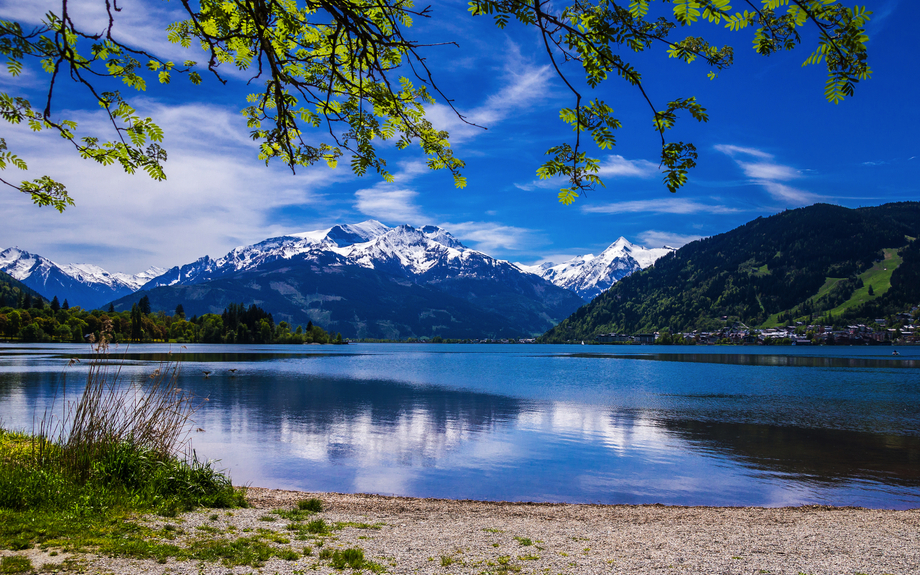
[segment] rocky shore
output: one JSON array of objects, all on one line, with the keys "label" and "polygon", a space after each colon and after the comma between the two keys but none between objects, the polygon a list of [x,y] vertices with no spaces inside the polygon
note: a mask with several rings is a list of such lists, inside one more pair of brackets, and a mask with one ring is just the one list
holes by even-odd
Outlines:
[{"label": "rocky shore", "polygon": [[[811,506],[788,508],[731,508],[513,503],[420,499],[368,495],[313,493],[248,488],[251,509],[201,510],[174,518],[146,517],[137,521],[155,532],[171,524],[179,535],[171,544],[199,546],[202,534],[227,539],[258,535],[275,548],[289,548],[293,553],[255,564],[235,565],[227,561],[128,559],[88,555],[80,557],[81,568],[90,573],[222,575],[252,573],[285,574],[354,572],[354,567],[334,565],[333,553],[359,548],[363,557],[362,572],[441,574],[519,573],[560,574],[656,574],[909,575],[920,573],[920,510],[897,511]],[[312,497],[322,499],[323,511],[305,520],[276,512],[296,508],[297,502]],[[305,521],[321,519],[330,531],[310,534]],[[43,562],[37,550],[32,563],[38,567]]]}]

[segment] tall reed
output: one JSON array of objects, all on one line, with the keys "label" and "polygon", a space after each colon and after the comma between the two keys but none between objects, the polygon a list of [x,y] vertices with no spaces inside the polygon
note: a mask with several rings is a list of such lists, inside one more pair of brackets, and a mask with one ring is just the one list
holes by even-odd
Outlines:
[{"label": "tall reed", "polygon": [[138,381],[126,382],[122,373],[124,362],[110,357],[107,335],[103,329],[101,340],[93,346],[94,356],[90,362],[85,385],[76,401],[68,401],[64,386],[60,418],[54,415],[57,408],[53,405],[47,410],[34,436],[37,454],[41,460],[54,454],[57,464],[84,478],[91,472],[94,463],[120,446],[128,446],[160,461],[188,454],[190,419],[198,407],[191,394],[178,387],[179,361],[162,363],[148,376]]},{"label": "tall reed", "polygon": [[[228,477],[214,469],[211,462],[200,462],[190,445],[191,418],[199,405],[191,394],[178,387],[179,361],[162,363],[148,375],[127,377],[123,372],[125,361],[109,357],[108,340],[104,331],[100,342],[94,345],[85,384],[74,401],[69,400],[65,383],[31,436],[29,454],[16,454],[16,461],[0,459],[0,509],[59,509],[65,507],[83,514],[114,508],[152,509],[169,514],[199,506],[218,507],[246,505],[243,493],[234,489]],[[0,430],[0,439],[7,438],[7,444],[21,439]]]}]

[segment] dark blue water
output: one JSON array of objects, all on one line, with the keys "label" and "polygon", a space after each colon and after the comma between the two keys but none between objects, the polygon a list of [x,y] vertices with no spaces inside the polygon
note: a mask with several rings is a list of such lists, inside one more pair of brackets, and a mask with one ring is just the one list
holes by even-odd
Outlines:
[{"label": "dark blue water", "polygon": [[[142,381],[164,358],[181,361],[180,386],[207,400],[196,414],[192,439],[199,456],[220,460],[236,483],[294,489],[473,499],[704,505],[794,505],[811,503],[889,508],[920,508],[920,348],[899,348],[895,358],[890,347],[799,348],[360,344],[345,346],[172,346],[135,346],[113,353],[124,361],[123,382]],[[28,346],[0,345],[0,418],[7,428],[30,429],[66,380],[71,400],[85,377],[88,349],[83,346]],[[70,357],[82,357],[82,362],[67,368]]]}]

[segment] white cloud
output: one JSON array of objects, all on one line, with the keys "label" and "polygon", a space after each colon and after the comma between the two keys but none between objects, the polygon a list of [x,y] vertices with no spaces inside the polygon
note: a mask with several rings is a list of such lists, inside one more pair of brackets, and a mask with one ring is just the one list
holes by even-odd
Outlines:
[{"label": "white cloud", "polygon": [[759,180],[776,180],[783,181],[802,177],[800,172],[790,167],[771,163],[747,163],[738,161],[737,163],[742,169],[747,177]]},{"label": "white cloud", "polygon": [[[505,47],[506,61],[504,67],[505,85],[497,92],[489,96],[484,103],[474,108],[458,110],[466,122],[457,115],[448,105],[438,103],[426,109],[428,118],[437,129],[449,131],[452,141],[457,142],[483,134],[483,128],[490,129],[518,111],[527,109],[547,97],[547,85],[554,74],[550,66],[534,66],[523,59],[517,46],[509,41]],[[477,125],[472,126],[466,121]]]},{"label": "white cloud", "polygon": [[735,157],[739,155],[745,155],[764,160],[772,160],[774,155],[752,148],[747,148],[730,145],[716,145],[715,149],[731,157],[740,168],[751,183],[762,186],[765,191],[775,200],[781,201],[786,207],[807,205],[827,199],[825,197],[780,183],[786,181],[803,177],[802,171],[795,168],[770,161],[754,162],[745,162]]},{"label": "white cloud", "polygon": [[[118,4],[119,11],[115,12],[113,7],[114,24],[112,30],[113,38],[135,49],[143,50],[174,61],[179,64],[186,59],[201,60],[204,53],[198,49],[188,50],[168,41],[165,29],[169,23],[188,18],[185,11],[160,2],[124,2]],[[96,0],[69,0],[68,13],[78,30],[88,34],[103,33],[107,30],[109,18],[104,2]],[[25,24],[38,25],[49,11],[61,16],[61,0],[30,0],[26,2],[6,2],[0,5],[0,17]]]},{"label": "white cloud", "polygon": [[638,234],[639,241],[644,245],[650,247],[666,246],[677,247],[681,247],[686,244],[701,238],[703,236],[695,235],[687,235],[655,230],[649,230]]},{"label": "white cloud", "polygon": [[412,189],[393,187],[395,184],[380,183],[370,188],[360,190],[355,193],[356,201],[355,206],[358,211],[373,218],[396,225],[407,223],[418,225],[424,224],[424,218],[414,201],[418,193]]},{"label": "white cloud", "polygon": [[[88,260],[112,271],[137,272],[151,265],[169,266],[189,262],[205,254],[221,255],[236,245],[251,243],[286,231],[273,221],[272,212],[282,207],[329,203],[318,191],[335,182],[354,177],[347,168],[331,170],[323,166],[303,170],[295,176],[283,165],[266,166],[256,158],[255,145],[249,140],[244,123],[234,111],[212,105],[165,106],[138,104],[139,114],[154,116],[166,133],[165,147],[170,154],[165,166],[168,180],[157,183],[143,174],[127,175],[117,165],[103,166],[77,157],[72,145],[51,134],[33,134],[21,126],[6,127],[4,135],[11,149],[30,164],[29,172],[6,171],[4,179],[32,179],[45,173],[65,183],[77,203],[61,214],[48,208],[36,208],[26,197],[11,190],[0,193],[0,209],[4,214],[4,226],[0,227],[0,246],[18,245],[62,263]],[[79,121],[80,133],[107,135],[104,115],[100,112],[61,113]]]},{"label": "white cloud", "polygon": [[732,157],[739,154],[752,156],[764,159],[772,159],[774,155],[752,148],[735,146],[733,145],[714,145],[714,149]]},{"label": "white cloud", "polygon": [[631,201],[600,205],[582,205],[582,211],[588,213],[618,214],[623,213],[639,213],[643,212],[654,213],[685,214],[702,213],[719,214],[734,213],[741,210],[720,205],[708,204],[685,198],[668,198],[664,199],[644,200]]},{"label": "white cloud", "polygon": [[469,221],[460,223],[452,223],[446,222],[437,225],[447,230],[464,244],[489,254],[499,250],[519,250],[532,247],[534,242],[534,231],[529,229],[505,225],[492,222],[478,222]]},{"label": "white cloud", "polygon": [[407,224],[422,225],[429,223],[415,202],[418,192],[408,186],[417,176],[430,172],[425,161],[407,161],[399,164],[399,169],[392,172],[394,182],[380,182],[368,188],[358,190],[355,194],[355,207],[359,212],[385,222],[395,225]]},{"label": "white cloud", "polygon": [[652,162],[642,159],[628,160],[619,155],[610,155],[601,163],[598,175],[602,177],[631,177],[648,178],[656,176],[659,172],[659,166]]},{"label": "white cloud", "polygon": [[826,200],[823,196],[791,187],[777,182],[764,181],[760,182],[771,196],[778,200],[797,205],[807,205]]}]

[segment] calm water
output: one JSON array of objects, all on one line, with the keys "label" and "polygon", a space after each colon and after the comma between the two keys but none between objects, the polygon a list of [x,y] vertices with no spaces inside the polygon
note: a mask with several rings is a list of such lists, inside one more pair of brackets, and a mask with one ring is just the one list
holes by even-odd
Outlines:
[{"label": "calm water", "polygon": [[[891,357],[891,347],[804,348],[361,344],[345,346],[172,346],[132,346],[124,355],[124,381],[143,381],[162,359],[181,360],[181,387],[207,399],[195,417],[194,446],[201,457],[219,459],[236,483],[295,489],[474,499],[708,505],[793,505],[813,503],[891,508],[920,508],[920,348],[899,348],[900,357]],[[0,345],[0,418],[6,427],[29,430],[65,382],[72,397],[86,371],[87,346]],[[85,361],[67,368],[70,357]]]}]

